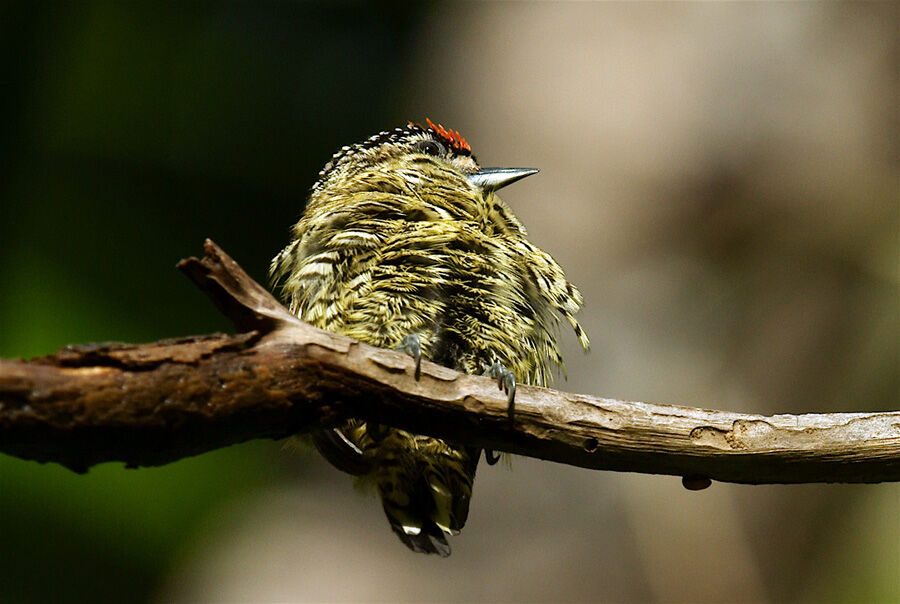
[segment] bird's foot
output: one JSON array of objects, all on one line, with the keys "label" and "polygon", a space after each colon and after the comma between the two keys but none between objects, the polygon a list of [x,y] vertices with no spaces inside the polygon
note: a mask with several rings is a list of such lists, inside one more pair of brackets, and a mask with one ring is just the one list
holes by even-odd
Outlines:
[{"label": "bird's foot", "polygon": [[516,380],[514,374],[508,369],[498,362],[494,362],[484,374],[497,380],[499,389],[503,391],[507,394],[507,414],[511,420],[514,416],[514,405],[516,390]]},{"label": "bird's foot", "polygon": [[490,449],[485,449],[484,451],[485,459],[486,463],[491,466],[495,465],[500,459],[501,455]]},{"label": "bird's foot", "polygon": [[410,334],[405,336],[403,341],[397,350],[405,352],[413,358],[415,362],[415,368],[414,377],[417,382],[421,376],[421,369],[422,351],[420,339],[416,334]]}]

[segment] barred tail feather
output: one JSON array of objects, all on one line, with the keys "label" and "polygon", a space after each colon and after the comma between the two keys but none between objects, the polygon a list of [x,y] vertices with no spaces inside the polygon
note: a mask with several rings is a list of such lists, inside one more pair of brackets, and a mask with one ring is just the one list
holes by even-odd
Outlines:
[{"label": "barred tail feather", "polygon": [[417,553],[437,554],[441,557],[449,557],[451,549],[442,530],[432,522],[428,522],[420,528],[414,528],[403,525],[392,516],[385,507],[386,513],[392,529],[399,538],[408,548]]},{"label": "barred tail feather", "polygon": [[[480,450],[454,449],[437,439],[413,435],[397,430],[395,434],[404,448],[386,456],[391,462],[380,467],[375,477],[385,513],[393,530],[404,544],[415,552],[437,554],[443,557],[450,555],[450,548],[445,537],[459,533],[467,519],[473,483]],[[392,439],[388,438],[381,442],[382,452]],[[421,455],[423,449],[429,449],[432,454]]]}]

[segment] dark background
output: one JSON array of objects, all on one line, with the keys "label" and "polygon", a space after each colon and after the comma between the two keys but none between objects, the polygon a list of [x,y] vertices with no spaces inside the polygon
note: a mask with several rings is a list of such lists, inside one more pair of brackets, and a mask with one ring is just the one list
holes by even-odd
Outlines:
[{"label": "dark background", "polygon": [[[198,254],[210,236],[262,282],[270,259],[284,244],[317,172],[335,150],[386,128],[429,117],[463,132],[484,165],[540,166],[543,173],[511,188],[503,196],[585,293],[584,322],[595,346],[589,357],[564,333],[570,378],[563,388],[614,397],[766,413],[898,409],[898,9],[896,3],[750,5],[226,3],[5,2],[0,11],[0,356],[45,355],[66,344],[110,340],[136,342],[231,329],[206,299],[173,269],[178,258]],[[355,494],[349,481],[307,451],[285,451],[279,443],[253,442],[153,469],[130,470],[108,463],[81,477],[55,466],[0,457],[0,602],[253,600],[890,601],[900,598],[900,491],[895,485],[759,487],[716,485],[703,493],[686,493],[675,478],[604,474],[516,458],[512,470],[481,468],[468,526],[445,561],[412,556],[391,535],[377,501]]]}]

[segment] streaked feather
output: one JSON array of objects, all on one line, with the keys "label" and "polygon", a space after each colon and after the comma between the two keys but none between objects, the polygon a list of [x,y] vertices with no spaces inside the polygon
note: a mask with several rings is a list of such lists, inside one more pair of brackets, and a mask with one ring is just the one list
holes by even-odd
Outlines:
[{"label": "streaked feather", "polygon": [[[271,270],[294,314],[315,325],[384,348],[397,348],[408,334],[418,335],[425,358],[468,373],[479,374],[496,361],[512,371],[519,382],[546,386],[563,366],[557,339],[559,316],[571,325],[585,349],[589,340],[574,317],[583,299],[551,256],[529,242],[525,228],[501,200],[470,185],[465,175],[478,167],[466,144],[441,159],[422,154],[416,145],[426,136],[439,137],[437,132],[414,126],[378,134],[358,145],[343,148],[331,159],[313,188],[304,215],[293,228],[294,240],[273,259]],[[390,428],[374,432],[363,421],[353,420],[333,431],[325,431],[314,438],[319,449],[337,468],[375,482],[393,531],[413,551],[450,555],[445,535],[457,533],[465,525],[480,450],[453,446],[441,440]]]}]

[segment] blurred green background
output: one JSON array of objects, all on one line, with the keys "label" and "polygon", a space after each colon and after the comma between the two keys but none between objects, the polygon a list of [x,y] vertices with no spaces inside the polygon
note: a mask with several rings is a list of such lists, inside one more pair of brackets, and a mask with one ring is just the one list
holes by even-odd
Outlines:
[{"label": "blurred green background", "polygon": [[[609,396],[765,413],[898,409],[898,243],[900,10],[896,3],[730,5],[431,3],[0,2],[0,116],[0,357],[31,357],[74,343],[111,340],[135,342],[231,329],[201,294],[173,269],[177,259],[200,252],[203,239],[210,236],[259,280],[286,238],[317,172],[335,150],[386,128],[429,117],[464,132],[485,165],[536,165],[543,173],[504,195],[530,229],[533,239],[560,260],[588,300],[583,316],[595,350],[584,358],[568,337],[569,389]],[[481,469],[470,520],[447,561],[413,557],[392,536],[376,501],[357,496],[346,479],[309,452],[285,452],[277,442],[252,442],[154,469],[128,470],[110,463],[79,477],[59,467],[0,457],[0,602],[429,600],[562,601],[900,601],[900,490],[895,485],[760,487],[717,485],[703,493],[685,493],[675,479],[594,473],[517,458],[513,471]]]},{"label": "blurred green background", "polygon": [[[406,58],[409,35],[425,7],[397,4],[371,13],[359,4],[107,2],[64,3],[0,2],[0,70],[6,81],[0,99],[0,204],[0,356],[25,357],[47,354],[68,343],[111,340],[138,342],[232,328],[173,267],[179,258],[200,253],[204,237],[212,237],[264,283],[269,258],[283,245],[317,171],[336,148],[391,122],[389,109],[401,92],[395,83]],[[154,469],[124,470],[120,464],[106,464],[80,477],[60,468],[0,457],[0,601],[142,601],[151,596],[180,546],[196,537],[197,522],[218,503],[277,479],[288,470],[272,461],[279,448],[275,443],[253,443]]]}]

